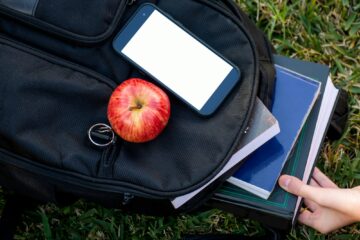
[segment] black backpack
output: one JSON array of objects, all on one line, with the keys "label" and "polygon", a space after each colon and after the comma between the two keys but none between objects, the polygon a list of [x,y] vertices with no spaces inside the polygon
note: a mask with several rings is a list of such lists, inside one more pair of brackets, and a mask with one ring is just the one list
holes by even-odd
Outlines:
[{"label": "black backpack", "polygon": [[[231,173],[226,174],[190,202],[179,209],[174,209],[169,200],[189,192],[201,186],[217,174],[230,158],[243,134],[257,96],[270,108],[272,103],[275,72],[271,59],[273,48],[266,38],[232,0],[180,0],[137,1],[121,0],[94,0],[90,1],[76,0],[16,0],[12,1],[0,0],[0,185],[11,192],[42,202],[69,203],[80,198],[98,202],[106,206],[155,215],[172,214],[192,210],[201,205]],[[169,93],[172,109],[169,124],[161,135],[151,142],[140,144],[118,141],[105,149],[96,147],[89,141],[87,133],[90,127],[97,123],[107,123],[106,111],[109,97],[118,84],[131,77],[139,77],[153,81],[114,52],[112,46],[113,38],[136,9],[144,2],[152,2],[162,9],[212,47],[238,66],[242,73],[241,81],[211,118],[200,117]]]}]

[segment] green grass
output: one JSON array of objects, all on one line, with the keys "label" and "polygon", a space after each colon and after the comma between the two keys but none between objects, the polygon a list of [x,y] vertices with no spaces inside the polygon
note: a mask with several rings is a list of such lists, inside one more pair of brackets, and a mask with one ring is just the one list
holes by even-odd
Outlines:
[{"label": "green grass", "polygon": [[[237,2],[266,33],[280,54],[292,57],[326,64],[331,67],[332,78],[337,86],[347,90],[350,94],[349,106],[350,110],[349,122],[341,139],[335,142],[325,142],[318,166],[341,187],[352,187],[360,184],[360,3],[356,0],[274,0],[238,0]],[[167,218],[125,214],[118,210],[109,209],[87,202],[80,201],[68,207],[60,208],[50,204],[25,214],[18,229],[16,239],[179,239],[181,235],[191,233],[243,233],[247,235],[260,235],[264,231],[258,222],[235,217],[231,214],[214,210],[195,215],[185,215]],[[354,224],[327,235],[322,235],[311,229],[303,226],[297,226],[288,234],[288,239],[360,239],[360,224]],[[3,194],[0,189],[0,209],[3,209]]]}]

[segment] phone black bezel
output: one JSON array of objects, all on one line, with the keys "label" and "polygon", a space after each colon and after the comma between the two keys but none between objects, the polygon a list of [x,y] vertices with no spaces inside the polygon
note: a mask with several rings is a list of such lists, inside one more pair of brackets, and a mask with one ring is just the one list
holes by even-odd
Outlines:
[{"label": "phone black bezel", "polygon": [[[113,41],[113,47],[117,53],[124,57],[124,58],[149,76],[172,94],[183,101],[187,105],[198,113],[203,116],[209,116],[213,114],[231,91],[240,80],[241,78],[241,73],[238,67],[220,54],[179,23],[166,13],[155,5],[150,3],[146,3],[141,5],[115,37]],[[212,95],[209,97],[207,101],[200,110],[195,107],[189,102],[163,83],[163,82],[158,79],[122,52],[122,50],[146,21],[155,10],[161,13],[179,27],[205,46],[219,57],[232,66],[232,69]]]}]

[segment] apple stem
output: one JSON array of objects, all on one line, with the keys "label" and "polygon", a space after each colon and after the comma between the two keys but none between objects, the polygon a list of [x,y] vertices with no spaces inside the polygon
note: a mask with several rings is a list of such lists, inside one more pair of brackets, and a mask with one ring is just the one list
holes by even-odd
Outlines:
[{"label": "apple stem", "polygon": [[141,109],[142,107],[143,106],[139,103],[137,103],[136,106],[130,106],[129,109],[130,111],[137,110]]}]

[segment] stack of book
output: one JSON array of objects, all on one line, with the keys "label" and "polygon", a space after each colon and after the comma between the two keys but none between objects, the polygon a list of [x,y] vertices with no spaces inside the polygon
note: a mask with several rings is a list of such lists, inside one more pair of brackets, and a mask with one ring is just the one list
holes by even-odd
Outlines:
[{"label": "stack of book", "polygon": [[[234,175],[215,195],[210,204],[215,207],[230,211],[241,216],[245,216],[259,221],[276,228],[285,230],[291,227],[296,221],[302,201],[302,199],[286,192],[277,185],[277,180],[280,174],[286,174],[293,175],[301,179],[305,182],[309,181],[317,158],[334,110],[337,100],[339,92],[334,86],[329,75],[329,67],[320,64],[293,59],[280,56],[274,56],[277,71],[279,72],[277,80],[285,79],[300,78],[316,81],[320,88],[320,93],[313,107],[309,107],[309,112],[304,123],[299,129],[299,134],[295,138],[296,141],[294,145],[287,149],[288,153],[283,160],[273,156],[261,155],[257,155],[256,159],[251,157],[251,162],[245,162]],[[306,96],[303,89],[299,87],[297,93],[289,97],[289,105],[293,98],[298,98],[305,101]],[[296,107],[291,108],[287,114],[292,115],[299,111]],[[285,77],[288,73],[293,76]],[[280,121],[280,129],[282,125]]]},{"label": "stack of book", "polygon": [[282,190],[277,183],[278,177],[283,173],[293,175],[308,182],[317,158],[337,100],[338,92],[330,79],[328,67],[320,64],[293,59],[281,56],[274,56],[276,75],[276,83],[273,107],[269,111],[257,98],[251,120],[237,151],[220,173],[207,184],[193,192],[176,198],[172,201],[173,207],[178,208],[195,196],[218,177],[222,176],[235,166],[241,166],[236,171],[213,197],[208,205],[232,212],[241,216],[252,218],[278,229],[287,229],[294,224],[301,204],[301,199]]}]

